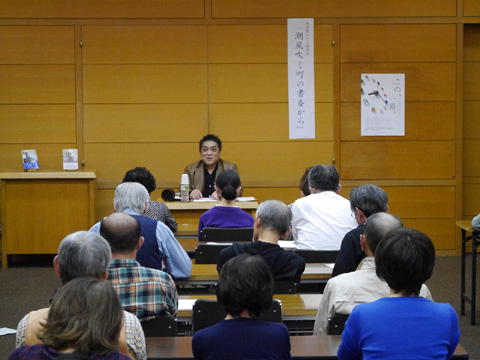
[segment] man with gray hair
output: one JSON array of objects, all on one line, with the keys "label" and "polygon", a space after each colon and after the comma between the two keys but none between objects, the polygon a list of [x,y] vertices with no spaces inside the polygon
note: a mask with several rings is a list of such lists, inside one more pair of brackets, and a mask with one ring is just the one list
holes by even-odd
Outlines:
[{"label": "man with gray hair", "polygon": [[[366,252],[367,257],[361,262],[356,271],[343,274],[329,280],[324,290],[318,311],[314,327],[314,335],[327,335],[328,325],[328,319],[335,314],[344,314],[349,315],[357,304],[371,302],[390,295],[390,289],[387,283],[377,276],[374,256],[378,245],[386,235],[395,230],[403,227],[401,220],[396,216],[383,212],[377,212],[369,217],[365,225],[364,233],[360,237],[362,249]],[[431,295],[427,287],[423,285],[420,292],[420,296],[431,299]]]},{"label": "man with gray hair", "polygon": [[293,237],[298,249],[321,250],[339,250],[342,240],[346,233],[357,227],[357,225],[351,214],[349,201],[338,194],[342,188],[339,182],[339,175],[335,167],[331,165],[323,165],[317,164],[311,168],[308,174],[308,181],[311,194],[295,201],[292,207],[292,227]]},{"label": "man with gray hair", "polygon": [[376,213],[388,211],[388,197],[384,190],[377,186],[372,184],[366,184],[352,189],[349,197],[351,210],[358,225],[358,228],[352,230],[346,234],[342,241],[341,247],[335,263],[335,266],[332,273],[332,277],[345,273],[354,271],[366,255],[361,247],[360,238],[364,231],[364,225],[368,217]]},{"label": "man with gray hair", "polygon": [[236,243],[220,252],[217,264],[217,270],[219,271],[225,262],[238,255],[243,253],[262,256],[272,270],[272,274],[275,281],[286,280],[292,280],[296,283],[300,283],[300,278],[305,268],[305,264],[304,259],[292,252],[288,252],[281,248],[278,244],[279,239],[283,238],[289,231],[289,226],[291,219],[291,212],[287,205],[280,201],[274,200],[271,200],[261,203],[256,212],[254,223],[253,243],[243,244]]},{"label": "man with gray hair", "polygon": [[[55,272],[60,278],[63,285],[72,280],[84,277],[91,277],[103,281],[107,279],[108,273],[107,268],[109,267],[112,257],[110,246],[106,240],[97,234],[85,231],[80,231],[71,234],[64,238],[60,244],[57,257],[56,255],[53,262]],[[130,313],[124,311],[124,325],[120,334],[119,343],[119,351],[135,359],[140,360],[146,359],[146,348],[144,334],[140,323],[136,316]],[[16,338],[16,348],[25,345],[30,346],[43,343],[37,335],[42,328],[41,324],[46,322],[48,314],[49,308],[45,308],[39,310],[30,312],[18,323]]]},{"label": "man with gray hair", "polygon": [[[179,243],[169,228],[162,222],[144,216],[150,199],[147,191],[145,187],[139,183],[131,182],[125,182],[116,187],[114,201],[114,208],[116,212],[122,212],[131,215],[139,221],[141,228],[141,235],[145,240],[143,245],[137,253],[136,259],[142,266],[165,271],[175,278],[186,278],[190,276],[192,268],[192,263],[188,255]],[[100,233],[101,222],[99,222],[90,229],[91,232]]]}]

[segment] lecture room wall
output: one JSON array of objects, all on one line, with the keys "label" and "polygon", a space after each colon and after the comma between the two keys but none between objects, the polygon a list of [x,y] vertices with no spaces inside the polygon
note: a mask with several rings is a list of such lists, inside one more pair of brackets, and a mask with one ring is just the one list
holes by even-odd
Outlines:
[{"label": "lecture room wall", "polygon": [[[459,233],[455,227],[455,219],[470,218],[479,212],[480,188],[480,170],[472,166],[478,159],[480,132],[478,123],[480,96],[478,85],[480,57],[480,6],[476,0],[373,1],[337,0],[146,0],[141,3],[131,0],[52,0],[48,2],[3,0],[0,6],[0,172],[21,171],[20,149],[36,148],[42,171],[61,171],[61,148],[77,148],[85,164],[81,171],[94,171],[98,176],[97,220],[111,212],[114,189],[128,168],[145,165],[155,174],[158,188],[177,187],[185,164],[198,159],[198,140],[207,132],[219,134],[225,144],[221,156],[238,164],[246,196],[255,196],[260,201],[276,198],[290,204],[299,196],[298,181],[306,167],[317,163],[336,164],[344,186],[341,194],[348,198],[351,188],[366,183],[373,183],[385,188],[390,198],[390,210],[401,217],[406,225],[425,231],[432,237],[440,254],[456,254],[459,249]],[[316,131],[314,140],[288,140],[287,19],[294,17],[314,17]],[[360,137],[360,73],[406,73],[406,137]],[[161,197],[158,190],[151,195],[155,199]]]}]

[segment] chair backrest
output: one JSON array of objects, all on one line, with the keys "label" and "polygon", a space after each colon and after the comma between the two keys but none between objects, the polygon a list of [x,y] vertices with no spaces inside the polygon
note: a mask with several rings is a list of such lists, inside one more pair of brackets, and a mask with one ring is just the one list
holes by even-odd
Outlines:
[{"label": "chair backrest", "polygon": [[165,314],[167,315],[160,316],[150,320],[143,321],[141,322],[142,328],[146,337],[168,337],[177,336],[178,334],[177,326],[175,318],[169,314]]},{"label": "chair backrest", "polygon": [[195,264],[217,264],[218,257],[221,250],[229,246],[230,245],[221,245],[199,244],[195,251]]},{"label": "chair backrest", "polygon": [[345,327],[345,323],[350,315],[344,314],[334,314],[333,316],[328,319],[328,335],[341,335]]},{"label": "chair backrest", "polygon": [[296,294],[297,290],[295,282],[292,280],[282,280],[278,281],[274,281],[274,294]]},{"label": "chair backrest", "polygon": [[293,251],[305,260],[306,263],[335,263],[337,256],[339,252],[338,250],[297,250]]},{"label": "chair backrest", "polygon": [[252,241],[253,237],[253,228],[216,228],[206,227],[201,230],[201,234],[199,240],[205,242],[234,242],[243,241],[245,242]]},{"label": "chair backrest", "polygon": [[[192,313],[192,335],[197,331],[213,325],[224,319],[227,315],[222,305],[215,300],[201,299],[197,299],[193,306]],[[264,321],[273,322],[281,322],[283,321],[281,305],[280,301],[273,299],[271,307],[261,314],[260,319]]]}]

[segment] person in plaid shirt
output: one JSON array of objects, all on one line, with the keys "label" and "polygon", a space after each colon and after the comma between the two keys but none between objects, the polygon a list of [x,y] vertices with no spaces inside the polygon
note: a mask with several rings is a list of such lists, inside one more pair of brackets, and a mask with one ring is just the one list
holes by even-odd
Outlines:
[{"label": "person in plaid shirt", "polygon": [[100,233],[109,243],[112,251],[112,261],[109,268],[107,281],[111,282],[121,300],[124,310],[135,314],[140,321],[149,320],[159,316],[170,314],[176,317],[178,306],[178,300],[176,286],[170,275],[162,271],[141,266],[136,260],[136,254],[144,242],[141,232],[140,223],[133,216],[120,212],[115,212],[101,222]]}]

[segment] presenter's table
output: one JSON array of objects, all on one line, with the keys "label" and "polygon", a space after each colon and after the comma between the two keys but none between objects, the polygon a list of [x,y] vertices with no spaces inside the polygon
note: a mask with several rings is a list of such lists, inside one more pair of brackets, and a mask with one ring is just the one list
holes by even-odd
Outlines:
[{"label": "presenter's table", "polygon": [[18,173],[0,173],[1,184],[2,228],[2,269],[7,268],[8,255],[17,254],[56,254],[61,240],[68,234],[81,230],[88,230],[94,223],[96,180],[95,174],[91,172],[20,172]]},{"label": "presenter's table", "polygon": [[[476,315],[476,259],[478,243],[479,231],[472,228],[470,220],[460,220],[456,222],[456,226],[460,228],[462,233],[461,256],[461,309],[460,314],[465,316],[465,301],[471,304],[471,325],[475,325]],[[471,296],[467,297],[465,286],[466,260],[466,244],[470,239],[472,242],[472,262],[471,285]],[[471,233],[471,236],[466,236],[467,232]]]},{"label": "presenter's table", "polygon": [[[200,216],[206,211],[219,204],[219,201],[209,202],[194,202],[192,201],[185,203],[177,201],[170,202],[165,202],[166,206],[168,207],[179,226],[177,232],[175,233],[176,237],[197,237]],[[255,201],[240,202],[236,202],[236,206],[237,206],[253,216],[254,216],[255,211],[258,207],[258,203]],[[157,201],[162,202],[162,199],[157,199]]]},{"label": "presenter's table", "polygon": [[[337,359],[337,351],[341,341],[341,336],[330,335],[330,336],[290,336],[292,359],[315,360],[313,359],[324,360]],[[147,359],[152,360],[163,360],[167,359],[184,360],[188,360],[193,359],[191,345],[192,337],[164,337],[162,338],[146,337]],[[469,355],[459,343],[452,358],[456,360],[465,360],[469,358]]]}]

